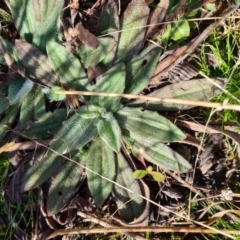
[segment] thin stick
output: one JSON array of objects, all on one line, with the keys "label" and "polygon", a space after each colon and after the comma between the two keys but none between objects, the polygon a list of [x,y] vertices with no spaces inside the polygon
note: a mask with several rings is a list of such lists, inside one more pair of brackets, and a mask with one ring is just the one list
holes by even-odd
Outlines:
[{"label": "thin stick", "polygon": [[[201,228],[191,227],[140,227],[115,227],[111,228],[100,228],[84,229],[86,230],[80,229],[65,229],[57,230],[50,235],[50,239],[51,238],[62,235],[71,234],[85,234],[106,233],[114,233],[119,232],[117,233],[130,232],[134,233],[139,232],[144,232],[165,233],[171,233],[169,232],[178,233],[187,233],[185,232],[192,233],[207,233],[216,234],[215,230]],[[230,234],[240,234],[240,230],[228,230],[222,229],[221,231],[229,235]],[[237,239],[233,237],[232,239]]]},{"label": "thin stick", "polygon": [[203,101],[196,101],[180,99],[151,97],[149,96],[144,96],[129,94],[121,94],[113,93],[101,92],[75,91],[71,91],[59,90],[55,92],[57,93],[55,94],[65,94],[69,95],[78,94],[86,96],[93,96],[114,97],[121,97],[129,99],[139,99],[149,101],[153,101],[163,103],[167,103],[184,104],[193,106],[197,106],[213,108],[217,108],[218,111],[225,109],[231,110],[240,111],[240,105],[236,105],[224,103],[220,103]]}]

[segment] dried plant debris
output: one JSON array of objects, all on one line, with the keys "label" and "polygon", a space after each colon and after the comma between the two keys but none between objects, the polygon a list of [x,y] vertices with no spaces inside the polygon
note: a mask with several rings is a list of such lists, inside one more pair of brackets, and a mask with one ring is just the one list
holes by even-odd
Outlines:
[{"label": "dried plant debris", "polygon": [[[59,230],[95,228],[100,226],[107,227],[133,227],[150,225],[161,226],[183,224],[189,224],[183,219],[188,215],[186,203],[202,200],[222,212],[221,206],[212,203],[216,200],[234,200],[237,189],[232,180],[239,182],[240,135],[233,131],[214,128],[192,122],[177,120],[192,106],[140,100],[129,100],[122,98],[122,94],[142,94],[149,97],[185,99],[191,101],[209,101],[226,87],[227,79],[217,77],[209,79],[196,78],[198,71],[191,63],[192,58],[198,58],[198,53],[189,56],[192,52],[197,52],[201,43],[238,7],[229,7],[220,20],[213,21],[200,33],[192,28],[186,19],[177,19],[193,10],[200,15],[196,8],[205,5],[209,0],[185,6],[183,1],[174,5],[169,1],[136,0],[118,1],[112,0],[82,1],[38,0],[35,5],[29,0],[9,0],[9,5],[18,34],[8,35],[8,41],[2,33],[0,40],[0,122],[0,153],[8,151],[8,169],[1,175],[5,177],[2,188],[2,196],[8,216],[0,215],[0,225],[4,231],[7,224],[14,223],[11,237],[15,239],[49,239],[57,236]],[[196,204],[196,211],[191,213],[191,219],[208,220],[211,225],[221,214],[211,217],[207,211],[203,211],[201,205]],[[207,51],[206,66],[215,68],[220,66],[214,57],[214,51]],[[168,41],[163,42],[163,49],[156,44],[155,36],[161,39],[164,30],[169,30]],[[68,94],[62,90],[96,92],[87,96]],[[226,142],[228,138],[231,146],[237,143],[236,152],[230,156]],[[142,234],[127,233],[123,234],[138,239],[144,239]],[[141,179],[133,177],[136,171],[145,172]],[[208,134],[204,145],[200,137],[203,133]],[[164,86],[159,84],[164,77],[167,81]],[[189,192],[196,193],[195,199],[191,199]],[[226,212],[227,216],[233,219],[233,212]],[[202,30],[205,20],[197,26]],[[159,174],[161,178],[154,178],[153,172]],[[174,23],[164,23],[168,20],[178,20]],[[78,234],[76,238],[84,238],[84,234]],[[62,239],[71,239],[65,233]],[[181,24],[186,27],[181,34]],[[117,97],[108,96],[117,93]],[[28,222],[24,219],[35,219]]]}]

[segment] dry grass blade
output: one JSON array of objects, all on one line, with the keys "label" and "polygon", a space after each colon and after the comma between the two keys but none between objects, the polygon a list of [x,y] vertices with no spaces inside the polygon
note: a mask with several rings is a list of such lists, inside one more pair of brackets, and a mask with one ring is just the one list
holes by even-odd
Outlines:
[{"label": "dry grass blade", "polygon": [[[214,234],[218,233],[215,230],[190,227],[192,228],[176,227],[136,227],[132,228],[128,227],[118,227],[116,228],[95,228],[87,230],[75,229],[57,230],[53,233],[51,235],[48,239],[50,239],[57,236],[69,234],[84,234],[105,233],[112,233],[116,232],[121,233],[127,232],[131,233],[144,232],[165,233],[187,233],[185,232],[192,233],[209,233]],[[229,234],[239,234],[240,230],[228,230],[223,229],[221,232],[226,234],[231,239],[237,239]]]},{"label": "dry grass blade", "polygon": [[209,102],[203,101],[193,101],[180,99],[162,98],[153,97],[136,95],[130,94],[122,94],[112,93],[100,92],[80,91],[68,91],[60,90],[55,92],[57,93],[55,94],[67,94],[69,95],[78,94],[86,96],[94,96],[115,97],[120,97],[128,99],[139,99],[151,101],[155,101],[165,103],[169,103],[184,104],[194,106],[199,106],[203,107],[216,108],[218,112],[222,110],[222,109],[226,109],[231,110],[240,111],[240,105],[236,105],[224,103]]}]

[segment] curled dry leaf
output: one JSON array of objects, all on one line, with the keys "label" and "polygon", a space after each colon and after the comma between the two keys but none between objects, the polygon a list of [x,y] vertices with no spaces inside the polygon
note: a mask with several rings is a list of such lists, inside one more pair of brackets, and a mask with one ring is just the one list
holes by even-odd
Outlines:
[{"label": "curled dry leaf", "polygon": [[163,0],[165,1],[160,1],[157,6],[152,13],[149,18],[148,25],[150,25],[147,30],[146,37],[147,38],[151,37],[159,27],[159,25],[163,20],[166,14],[167,10],[169,6],[169,0]]},{"label": "curled dry leaf", "polygon": [[97,37],[93,34],[89,32],[89,30],[83,27],[81,23],[78,23],[75,28],[77,31],[77,36],[78,40],[82,42],[82,43],[86,45],[93,50],[95,50],[99,45],[99,41]]},{"label": "curled dry leaf", "polygon": [[221,133],[235,141],[238,145],[237,150],[235,157],[236,159],[236,164],[238,168],[240,165],[240,134],[237,133],[230,130],[220,130],[216,128],[211,127],[202,125],[202,124],[190,122],[189,121],[177,120],[176,123],[177,124],[195,131],[202,132],[210,133],[212,134],[217,133]]}]

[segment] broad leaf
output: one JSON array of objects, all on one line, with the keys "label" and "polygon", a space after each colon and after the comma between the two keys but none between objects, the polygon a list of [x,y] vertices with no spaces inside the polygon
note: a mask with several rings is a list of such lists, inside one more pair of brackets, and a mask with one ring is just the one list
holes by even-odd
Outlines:
[{"label": "broad leaf", "polygon": [[33,34],[35,32],[36,28],[36,21],[32,20],[34,19],[34,13],[31,2],[33,3],[33,1],[27,0],[21,0],[17,1],[13,0],[10,0],[10,4],[12,15],[13,15],[14,23],[22,39],[24,39],[29,42],[32,42]]},{"label": "broad leaf", "polygon": [[[104,6],[100,17],[98,26],[97,28],[97,32],[98,36],[104,35],[107,34],[107,36],[112,36],[115,42],[117,43],[119,39],[119,29],[120,25],[119,21],[118,10],[117,2],[114,0],[109,0],[105,6]],[[115,57],[117,49],[117,45],[115,45],[111,52],[103,59],[103,64],[108,68],[112,67]]]},{"label": "broad leaf", "polygon": [[15,40],[15,48],[17,52],[19,58],[22,63],[31,74],[43,83],[48,86],[51,86],[58,83],[58,76],[53,70],[50,66],[49,60],[48,59],[46,55],[42,53],[39,49],[32,45],[22,40]]},{"label": "broad leaf", "polygon": [[12,43],[10,42],[6,39],[0,36],[0,39],[4,46],[4,47],[10,56],[11,56],[12,60],[14,60],[14,63],[18,64],[22,63],[21,62],[15,49]]},{"label": "broad leaf", "polygon": [[120,27],[121,31],[115,63],[121,62],[125,62],[129,61],[132,57],[139,52],[142,47],[145,36],[146,28],[144,27],[147,23],[148,20],[149,10],[148,6],[144,0],[132,0],[129,4],[120,20]]},{"label": "broad leaf", "polygon": [[62,127],[56,134],[54,139],[49,148],[49,151],[45,155],[42,160],[37,162],[32,166],[27,169],[22,176],[21,189],[22,192],[32,189],[41,184],[51,177],[64,162],[65,158],[57,154],[65,154],[69,152],[83,148],[87,143],[96,138],[97,134],[97,130],[95,126],[95,119],[93,120],[85,119],[80,117],[77,111],[74,115],[64,122]]},{"label": "broad leaf", "polygon": [[157,172],[154,171],[149,173],[153,178],[154,180],[159,182],[163,182],[165,179],[164,175],[159,172]]},{"label": "broad leaf", "polygon": [[71,162],[67,161],[66,165],[61,169],[59,173],[55,176],[54,177],[49,190],[47,201],[47,211],[49,216],[53,215],[59,212],[70,200],[76,191],[79,183],[80,177],[83,171],[83,168],[77,164],[79,163],[83,164],[84,159],[82,158],[74,157],[73,159],[76,163]]},{"label": "broad leaf", "polygon": [[81,45],[81,46],[77,51],[78,56],[80,57],[84,67],[88,68],[90,66],[94,66],[101,62],[109,53],[110,55],[112,51],[116,45],[116,42],[113,37],[105,37],[103,38],[99,38],[99,41],[100,43],[97,49],[93,50],[85,45]]},{"label": "broad leaf", "polygon": [[14,0],[10,0],[10,5],[14,20],[15,25],[22,39],[32,43],[39,48],[44,52],[46,47],[46,42],[52,39],[56,38],[57,33],[58,29],[58,22],[63,5],[65,1],[59,0],[20,0],[16,1]]},{"label": "broad leaf", "polygon": [[123,135],[124,141],[128,144],[133,154],[138,156],[139,155],[143,156],[146,160],[162,168],[178,172],[187,172],[191,170],[192,170],[192,168],[188,161],[186,160],[179,154],[164,144],[163,143],[140,137],[137,135],[132,134],[125,131],[124,130]]},{"label": "broad leaf", "polygon": [[[101,206],[105,201],[109,195],[112,190],[113,184],[111,181],[115,180],[116,170],[116,162],[113,151],[109,148],[101,138],[99,138],[93,142],[90,148],[87,158],[87,168],[92,171],[87,171],[88,185],[94,200],[98,206]],[[109,181],[103,178],[109,179]],[[104,178],[100,177],[103,176]]]},{"label": "broad leaf", "polygon": [[98,128],[98,132],[103,141],[110,147],[113,151],[118,152],[120,151],[121,141],[121,132],[118,123],[111,113],[108,113],[106,118],[101,118],[98,123],[97,128]]},{"label": "broad leaf", "polygon": [[23,132],[22,133],[26,136],[32,139],[45,139],[52,138],[56,131],[61,127],[62,123],[66,118],[67,117],[67,113],[66,109],[56,109],[53,113],[49,112],[46,113],[39,118],[38,121],[34,122]]},{"label": "broad leaf", "polygon": [[1,101],[0,108],[0,114],[4,112],[9,106],[10,104],[8,96],[7,88],[3,89],[0,89],[0,103]]},{"label": "broad leaf", "polygon": [[[188,100],[201,101],[208,101],[215,96],[221,93],[221,90],[206,79],[197,79],[189,81],[184,81],[166,86],[156,90],[148,95],[146,95],[152,97],[167,98],[176,98]],[[138,99],[132,102],[127,106],[134,107],[141,107],[148,110],[159,111],[170,111],[183,110],[188,109],[194,106],[186,105],[169,103],[155,102],[143,100]],[[211,79],[219,85],[224,88],[226,85],[227,81],[224,79],[217,78],[219,79]]]},{"label": "broad leaf", "polygon": [[34,2],[32,0],[31,3],[34,13],[34,19],[36,22],[36,28],[33,37],[33,44],[39,47],[44,53],[46,50],[46,46],[48,41],[51,40],[56,39],[58,33],[60,29],[59,23],[62,9],[64,4],[64,0],[38,0]]},{"label": "broad leaf", "polygon": [[127,63],[126,68],[126,87],[124,92],[126,93],[133,94],[137,94],[143,90],[148,84],[148,83],[156,68],[156,65],[158,61],[161,52],[160,48],[153,45],[151,45],[145,49],[138,55],[134,57]]},{"label": "broad leaf", "polygon": [[[116,93],[123,93],[125,85],[125,67],[123,63],[121,63],[116,65],[106,72],[102,77],[97,83],[94,90],[97,92]],[[92,104],[95,105],[106,108],[109,111],[116,111],[121,106],[120,101],[121,101],[121,97],[110,97],[92,96],[91,99]]]},{"label": "broad leaf", "polygon": [[116,118],[119,123],[120,127],[128,130],[134,134],[147,139],[159,141],[164,142],[174,142],[185,139],[185,134],[170,121],[157,113],[149,111],[142,111],[139,109],[125,107],[118,111],[114,114]]},{"label": "broad leaf", "polygon": [[133,173],[133,177],[137,179],[140,179],[146,176],[148,173],[146,170],[135,170]]},{"label": "broad leaf", "polygon": [[49,59],[51,65],[54,70],[60,77],[62,82],[69,88],[71,88],[75,90],[86,90],[89,84],[85,71],[85,70],[81,64],[77,57],[76,57],[71,53],[67,51],[65,47],[55,42],[52,41],[47,44],[47,52]]},{"label": "broad leaf", "polygon": [[82,107],[78,110],[78,114],[83,118],[90,119],[92,119],[100,117],[101,114],[100,114],[102,110],[101,109],[100,107],[92,105],[86,105]]},{"label": "broad leaf", "polygon": [[10,130],[10,128],[15,120],[16,117],[19,111],[19,107],[20,105],[21,104],[17,103],[8,108],[5,112],[5,116],[1,119],[0,124],[0,143],[8,133]]},{"label": "broad leaf", "polygon": [[190,28],[189,24],[187,20],[183,21],[180,21],[174,24],[172,27],[170,35],[173,40],[176,41],[180,41],[187,38],[189,36],[190,32]]},{"label": "broad leaf", "polygon": [[24,98],[21,106],[20,117],[20,122],[22,123],[32,120],[30,121],[35,121],[42,116],[45,112],[45,97],[41,90],[41,89],[39,86],[35,85],[29,93]]},{"label": "broad leaf", "polygon": [[[148,193],[144,193],[143,186],[140,185],[141,182],[133,178],[133,172],[131,168],[126,160],[123,155],[119,153],[117,155],[118,167],[116,181],[119,185],[114,184],[113,192],[114,196],[115,196],[119,214],[124,221],[129,223],[136,220],[140,217],[144,219],[144,218],[148,216],[148,207],[144,199],[138,196],[142,195],[147,198]],[[121,188],[120,186],[125,187]],[[128,189],[129,191],[125,190]]]},{"label": "broad leaf", "polygon": [[8,95],[10,103],[11,104],[13,104],[25,97],[31,90],[33,86],[33,82],[32,82],[29,80],[21,77],[21,78],[16,79],[14,82],[9,85],[8,91]]},{"label": "broad leaf", "polygon": [[56,93],[57,91],[66,90],[58,86],[54,86],[49,89],[45,89],[42,91],[46,94],[47,98],[51,101],[61,101],[65,99],[66,97],[66,95],[64,94],[60,94]]}]

